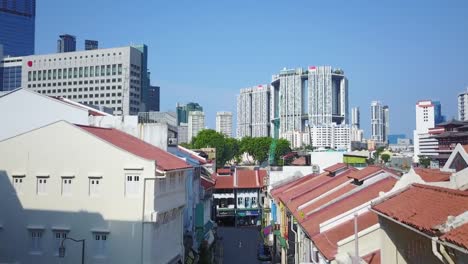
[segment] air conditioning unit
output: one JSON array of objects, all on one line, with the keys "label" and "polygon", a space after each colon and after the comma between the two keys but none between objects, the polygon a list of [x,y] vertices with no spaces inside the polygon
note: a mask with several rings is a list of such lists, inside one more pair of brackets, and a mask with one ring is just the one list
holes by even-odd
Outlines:
[{"label": "air conditioning unit", "polygon": [[319,173],[320,172],[320,168],[319,165],[315,164],[313,165],[312,166],[312,172],[315,173]]}]

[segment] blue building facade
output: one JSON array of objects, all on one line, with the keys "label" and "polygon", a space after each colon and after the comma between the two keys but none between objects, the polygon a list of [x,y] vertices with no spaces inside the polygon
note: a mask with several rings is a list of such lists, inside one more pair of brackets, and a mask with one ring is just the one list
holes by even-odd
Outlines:
[{"label": "blue building facade", "polygon": [[388,143],[391,144],[397,144],[398,142],[399,137],[401,139],[405,139],[406,137],[406,135],[402,134],[394,134],[392,135],[388,135]]},{"label": "blue building facade", "polygon": [[149,90],[148,88],[146,107],[146,111],[160,111],[160,87],[158,86],[151,86],[150,84]]},{"label": "blue building facade", "polygon": [[21,87],[22,65],[22,57],[8,57],[0,61],[0,91],[9,91],[14,90]]},{"label": "blue building facade", "polygon": [[445,116],[442,115],[441,104],[439,101],[432,101],[432,102],[434,106],[434,119],[435,125],[445,122],[446,120]]},{"label": "blue building facade", "polygon": [[25,56],[34,54],[35,36],[35,16],[36,0],[4,0],[0,2],[0,44],[3,45],[3,51],[4,55],[13,56]]}]

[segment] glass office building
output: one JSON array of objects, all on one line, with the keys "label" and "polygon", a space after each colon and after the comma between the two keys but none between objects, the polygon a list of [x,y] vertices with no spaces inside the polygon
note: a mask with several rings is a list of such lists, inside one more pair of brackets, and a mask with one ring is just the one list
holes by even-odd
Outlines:
[{"label": "glass office building", "polygon": [[36,0],[0,0],[0,42],[3,46],[3,51],[4,55],[13,56],[25,56],[34,54],[35,30],[35,10]]},{"label": "glass office building", "polygon": [[3,58],[0,62],[0,91],[9,91],[14,90],[21,87],[22,67],[22,57],[9,57],[7,58]]}]

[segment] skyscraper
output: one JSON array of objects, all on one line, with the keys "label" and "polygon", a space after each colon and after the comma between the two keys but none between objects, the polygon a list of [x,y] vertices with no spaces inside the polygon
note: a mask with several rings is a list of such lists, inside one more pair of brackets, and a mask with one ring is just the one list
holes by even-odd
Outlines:
[{"label": "skyscraper", "polygon": [[230,112],[217,112],[216,117],[216,131],[225,135],[228,137],[232,137],[232,113]]},{"label": "skyscraper", "polygon": [[413,160],[418,163],[420,155],[429,156],[433,156],[438,155],[438,141],[429,134],[429,129],[434,128],[436,124],[436,119],[440,120],[442,115],[441,114],[441,106],[439,102],[427,100],[423,100],[416,103],[415,109],[416,117],[416,128],[413,132],[414,152],[414,156]]},{"label": "skyscraper", "polygon": [[272,99],[273,113],[272,120],[276,120],[274,129],[279,129],[280,136],[285,133],[291,131],[306,131],[306,123],[311,126],[327,126],[332,124],[343,125],[348,123],[348,83],[343,71],[339,69],[334,69],[330,66],[311,66],[306,70],[299,68],[297,69],[283,70],[277,75],[273,76],[272,87]]},{"label": "skyscraper", "polygon": [[21,0],[9,1],[3,0],[0,6],[0,44],[3,45],[3,54],[11,56],[25,56],[34,54],[35,32],[35,18],[36,0]]},{"label": "skyscraper", "polygon": [[205,128],[205,116],[203,112],[201,111],[190,111],[188,115],[188,142],[192,142],[193,137],[196,137],[199,132]]},{"label": "skyscraper", "polygon": [[98,49],[98,41],[94,40],[85,40],[85,50],[93,50]]},{"label": "skyscraper", "polygon": [[146,109],[146,111],[160,111],[160,87],[158,86],[151,86],[151,84],[147,94]]},{"label": "skyscraper", "polygon": [[265,137],[270,136],[270,87],[267,85],[258,85],[258,86],[249,88],[241,89],[240,93],[237,97],[237,138],[250,137]]},{"label": "skyscraper", "polygon": [[388,106],[383,106],[380,101],[373,101],[371,104],[371,139],[380,142],[386,142],[388,137],[389,127],[389,110]]},{"label": "skyscraper", "polygon": [[185,105],[183,104],[177,103],[176,109],[177,115],[177,125],[179,125],[182,123],[188,123],[188,120],[189,112],[194,111],[203,111],[203,107],[197,103],[191,102],[190,102]]},{"label": "skyscraper", "polygon": [[353,107],[351,113],[351,124],[353,127],[360,128],[360,112],[359,107]]},{"label": "skyscraper", "polygon": [[467,86],[467,91],[459,94],[458,97],[458,119],[461,121],[468,121],[468,88]]},{"label": "skyscraper", "polygon": [[72,52],[76,51],[76,37],[72,35],[66,34],[62,35],[60,35],[60,37],[57,41],[57,53]]}]

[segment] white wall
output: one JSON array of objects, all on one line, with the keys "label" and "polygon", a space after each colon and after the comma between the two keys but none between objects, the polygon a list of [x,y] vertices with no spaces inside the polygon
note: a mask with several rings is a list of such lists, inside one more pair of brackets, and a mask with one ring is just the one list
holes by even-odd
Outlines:
[{"label": "white wall", "polygon": [[[147,180],[144,219],[150,219],[151,212],[155,211],[166,214],[166,221],[159,217],[158,223],[144,223],[144,235],[142,240],[143,186],[144,179],[155,178],[155,162],[141,158],[113,146],[66,122],[59,122],[1,142],[0,143],[0,207],[3,211],[0,215],[0,262],[43,263],[57,263],[58,259],[55,252],[53,228],[65,228],[69,230],[69,237],[86,239],[86,263],[133,263],[140,262],[142,241],[145,245],[144,258],[147,263],[165,263],[175,256],[183,254],[182,239],[182,209],[185,203],[184,178],[181,171],[172,182],[167,178],[164,191],[160,188],[160,182]],[[42,251],[34,253],[30,252],[28,226],[42,229]],[[93,230],[107,231],[106,254],[99,256],[95,254],[97,242]],[[77,263],[81,252],[79,246],[67,240],[67,256],[61,263]],[[129,174],[140,176],[137,195],[126,194],[126,178]],[[63,176],[72,176],[72,195],[61,195]],[[100,195],[94,196],[89,194],[91,177],[100,177]],[[47,194],[37,194],[38,176],[47,176]],[[12,178],[22,175],[23,184],[21,193],[16,193],[12,187]]]},{"label": "white wall", "polygon": [[1,125],[0,134],[0,140],[2,140],[60,120],[66,120],[72,123],[88,125],[88,111],[54,99],[27,90],[21,89],[0,97],[0,120]]}]

